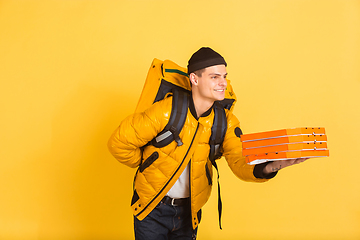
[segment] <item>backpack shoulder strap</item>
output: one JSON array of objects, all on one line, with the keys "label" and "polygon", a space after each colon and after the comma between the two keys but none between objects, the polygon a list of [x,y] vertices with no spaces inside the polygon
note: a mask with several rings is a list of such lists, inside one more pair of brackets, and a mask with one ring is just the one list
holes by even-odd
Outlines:
[{"label": "backpack shoulder strap", "polygon": [[211,135],[209,143],[210,147],[210,149],[209,158],[212,164],[215,168],[217,172],[218,194],[218,207],[219,221],[219,225],[220,229],[222,229],[221,225],[222,205],[220,190],[219,175],[219,170],[215,160],[220,158],[222,155],[222,153],[220,149],[222,144],[223,143],[227,128],[227,120],[225,111],[224,106],[223,104],[219,102],[215,102],[214,105],[214,119],[213,124],[211,130]]},{"label": "backpack shoulder strap", "polygon": [[214,117],[213,124],[211,130],[211,135],[209,143],[210,147],[210,151],[209,158],[212,163],[217,159],[221,157],[222,155],[220,148],[223,142],[227,128],[227,120],[225,111],[223,105],[219,102],[215,102],[214,105]]},{"label": "backpack shoulder strap", "polygon": [[152,145],[159,148],[163,147],[169,144],[174,140],[176,141],[178,146],[180,146],[183,144],[179,136],[179,134],[185,122],[188,109],[189,101],[189,92],[176,89],[173,89],[173,93],[172,108],[170,118],[168,123],[165,127],[151,142]]}]

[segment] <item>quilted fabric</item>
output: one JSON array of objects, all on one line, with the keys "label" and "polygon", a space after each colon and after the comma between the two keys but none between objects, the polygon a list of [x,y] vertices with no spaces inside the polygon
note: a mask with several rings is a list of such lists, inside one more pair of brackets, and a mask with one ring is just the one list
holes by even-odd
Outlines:
[{"label": "quilted fabric", "polygon": [[[183,128],[179,135],[184,144],[178,147],[175,141],[162,148],[156,148],[151,145],[147,146],[141,151],[141,147],[145,145],[157,135],[166,125],[170,117],[172,102],[171,96],[154,104],[144,112],[136,113],[123,120],[110,139],[108,145],[110,151],[118,161],[130,167],[135,168],[144,165],[146,166],[137,171],[134,184],[134,194],[132,204],[133,213],[140,221],[147,216],[166,194],[177,180],[190,160],[190,186],[191,208],[193,218],[193,227],[196,228],[199,223],[198,214],[201,208],[207,201],[210,195],[212,185],[206,173],[206,167],[208,168],[211,179],[213,174],[210,160],[208,159],[210,147],[209,142],[214,115],[213,111],[207,116],[201,117],[197,120],[193,116],[189,110],[187,114],[187,118]],[[261,182],[267,181],[267,179],[259,179],[254,177],[253,172],[254,167],[247,164],[242,154],[242,147],[239,136],[235,135],[235,129],[239,127],[239,121],[231,112],[227,111],[228,127],[223,146],[223,154],[233,172],[241,179],[246,181]]]}]

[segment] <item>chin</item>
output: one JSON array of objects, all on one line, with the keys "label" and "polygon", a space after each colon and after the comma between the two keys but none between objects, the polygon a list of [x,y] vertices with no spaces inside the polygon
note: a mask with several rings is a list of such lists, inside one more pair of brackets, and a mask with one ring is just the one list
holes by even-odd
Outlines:
[{"label": "chin", "polygon": [[223,94],[218,94],[220,95],[216,96],[216,100],[219,101],[220,101],[224,100],[225,96],[224,92]]}]

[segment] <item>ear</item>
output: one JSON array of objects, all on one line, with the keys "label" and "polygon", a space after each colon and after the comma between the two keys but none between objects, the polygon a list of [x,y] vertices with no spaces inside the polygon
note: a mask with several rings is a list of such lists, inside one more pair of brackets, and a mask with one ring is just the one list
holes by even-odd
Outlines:
[{"label": "ear", "polygon": [[194,73],[190,73],[189,78],[190,81],[192,85],[196,85],[194,86],[198,85],[198,76]]}]

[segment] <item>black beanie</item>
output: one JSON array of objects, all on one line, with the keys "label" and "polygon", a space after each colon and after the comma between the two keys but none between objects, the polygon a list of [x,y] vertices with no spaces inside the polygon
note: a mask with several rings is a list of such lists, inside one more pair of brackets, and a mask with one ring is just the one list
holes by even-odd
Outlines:
[{"label": "black beanie", "polygon": [[188,74],[204,68],[216,65],[223,65],[227,66],[227,64],[222,56],[218,53],[212,49],[208,47],[202,47],[196,52],[192,55],[188,62],[188,67],[187,65],[188,73]]}]

